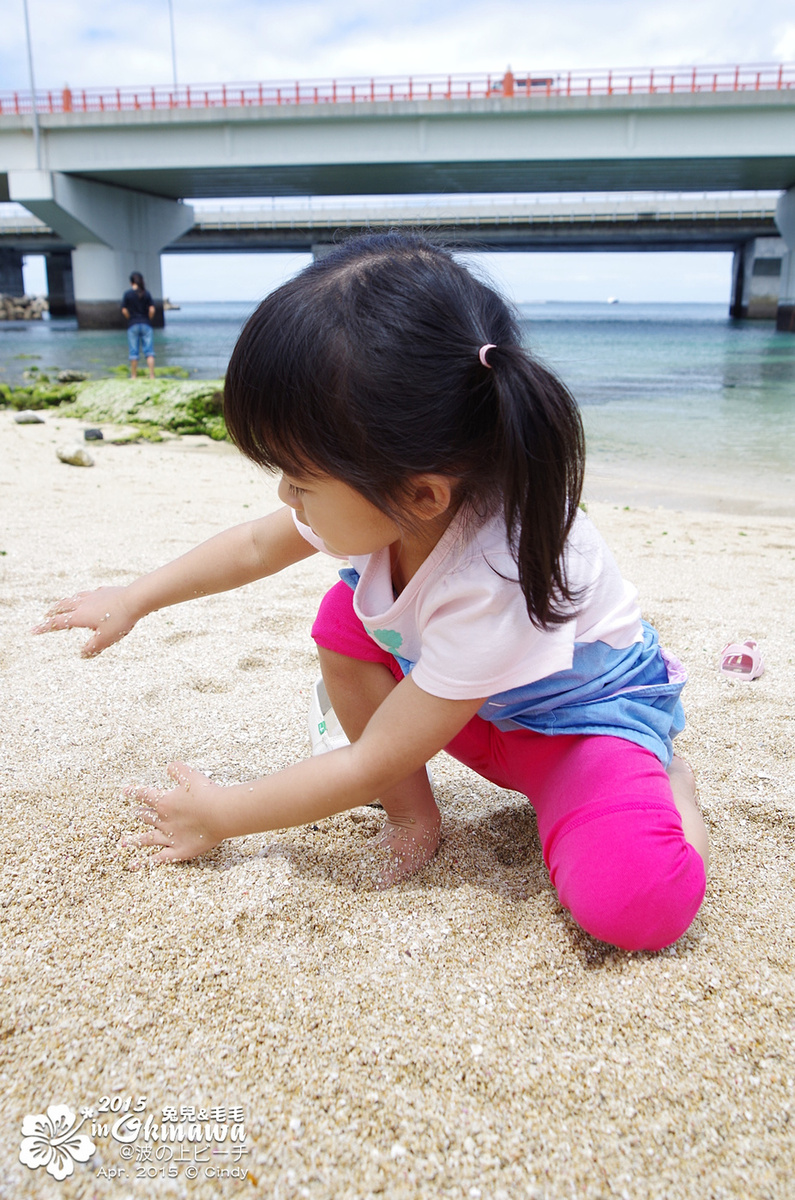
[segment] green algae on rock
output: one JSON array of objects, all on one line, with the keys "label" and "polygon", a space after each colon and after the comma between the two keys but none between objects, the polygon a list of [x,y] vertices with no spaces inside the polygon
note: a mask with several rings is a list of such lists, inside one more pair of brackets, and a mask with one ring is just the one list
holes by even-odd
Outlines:
[{"label": "green algae on rock", "polygon": [[187,381],[170,379],[138,380],[103,379],[95,381],[42,386],[16,387],[0,384],[0,403],[19,409],[39,409],[62,406],[63,415],[87,419],[93,422],[132,425],[140,428],[142,436],[152,437],[159,428],[180,434],[205,434],[218,441],[226,439],[226,428],[222,417],[223,399],[223,381]]},{"label": "green algae on rock", "polygon": [[77,382],[51,383],[47,377],[41,378],[23,385],[14,386],[0,382],[0,408],[9,407],[19,410],[39,410],[56,407],[74,400],[80,386]]},{"label": "green algae on rock", "polygon": [[80,385],[74,404],[69,406],[69,415],[90,419],[98,423],[131,424],[169,430],[176,433],[206,434],[215,440],[225,440],[226,432],[222,414],[223,400],[223,381],[188,381],[167,379],[143,380],[105,379]]}]

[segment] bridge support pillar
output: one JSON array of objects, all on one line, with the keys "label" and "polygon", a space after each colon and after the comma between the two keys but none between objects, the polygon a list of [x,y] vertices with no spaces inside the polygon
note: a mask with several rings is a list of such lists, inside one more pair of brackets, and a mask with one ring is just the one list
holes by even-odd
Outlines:
[{"label": "bridge support pillar", "polygon": [[12,248],[1,248],[0,253],[0,294],[16,297],[21,297],[24,293],[24,286],[22,265],[23,261],[22,253]]},{"label": "bridge support pillar", "polygon": [[51,251],[45,256],[49,310],[51,316],[57,317],[74,316],[76,312],[71,251]]},{"label": "bridge support pillar", "polygon": [[156,324],[163,325],[160,251],[194,224],[193,211],[189,206],[173,201],[69,176],[58,172],[36,171],[13,171],[8,174],[10,198],[24,206],[75,247],[72,256],[74,298],[79,328],[122,328],[125,323],[120,310],[121,297],[129,285],[129,275],[134,269],[142,273],[157,308]]},{"label": "bridge support pillar", "polygon": [[760,319],[776,319],[782,262],[788,252],[784,240],[777,237],[757,237],[736,248],[734,255],[730,316],[737,318]]},{"label": "bridge support pillar", "polygon": [[791,188],[778,199],[776,214],[776,223],[786,244],[787,252],[782,261],[782,267],[777,316],[777,330],[795,333],[795,188]]}]

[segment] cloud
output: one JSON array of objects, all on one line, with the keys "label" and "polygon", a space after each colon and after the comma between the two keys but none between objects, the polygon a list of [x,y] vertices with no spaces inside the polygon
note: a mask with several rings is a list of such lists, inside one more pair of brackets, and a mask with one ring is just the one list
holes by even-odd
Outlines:
[{"label": "cloud", "polygon": [[[487,9],[481,0],[344,0],[224,0],[174,0],[178,76],[182,84],[408,74],[501,73],[509,63],[518,72],[608,67],[763,62],[795,60],[795,24],[791,0],[758,0],[753,6],[733,0],[493,0]],[[41,88],[119,86],[169,84],[172,73],[168,5],[161,0],[137,0],[133,6],[110,5],[102,0],[28,0],[37,82]],[[728,296],[727,255],[662,255],[597,257],[563,256],[553,262],[545,256],[500,256],[491,261],[516,298],[602,298],[606,291],[625,297],[678,299],[685,275],[699,294],[687,298],[709,299]],[[175,256],[163,266],[176,300],[209,296],[254,299],[286,270],[294,269],[293,262],[215,259],[211,270],[206,257],[193,263]],[[4,89],[27,89],[28,79],[22,4],[18,0],[4,13],[0,76]]]},{"label": "cloud", "polygon": [[[173,0],[179,78],[183,83],[419,73],[500,72],[510,63],[515,70],[763,61],[795,57],[795,29],[790,0],[761,0],[753,6],[716,0],[574,0],[495,0],[486,11],[481,0],[406,1],[398,5],[392,0],[295,0],[291,4],[266,0]],[[165,84],[171,81],[171,47],[167,5],[160,0],[137,0],[133,8],[89,0],[28,0],[37,85],[57,89],[67,78],[73,87]],[[22,89],[28,85],[22,5],[16,15],[6,13],[0,71],[6,89]]]},{"label": "cloud", "polygon": [[774,30],[774,57],[780,61],[795,61],[795,19],[790,19],[788,23],[783,22]]}]

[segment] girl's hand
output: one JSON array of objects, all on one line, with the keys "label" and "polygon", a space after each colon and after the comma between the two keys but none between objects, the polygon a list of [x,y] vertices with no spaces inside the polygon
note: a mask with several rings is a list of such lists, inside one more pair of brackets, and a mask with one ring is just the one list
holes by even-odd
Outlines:
[{"label": "girl's hand", "polygon": [[123,587],[104,587],[90,592],[82,592],[60,601],[48,610],[44,621],[32,629],[31,633],[38,634],[72,628],[89,628],[95,630],[95,634],[81,648],[81,657],[93,657],[128,634],[139,619],[140,614],[133,611],[127,599],[127,589]]},{"label": "girl's hand", "polygon": [[137,787],[125,788],[124,795],[143,804],[135,813],[149,828],[125,845],[158,846],[164,848],[151,861],[156,862],[173,862],[194,858],[206,852],[223,840],[220,817],[222,810],[224,788],[214,783],[205,775],[181,762],[174,762],[168,768],[168,774],[179,785],[172,789]]}]

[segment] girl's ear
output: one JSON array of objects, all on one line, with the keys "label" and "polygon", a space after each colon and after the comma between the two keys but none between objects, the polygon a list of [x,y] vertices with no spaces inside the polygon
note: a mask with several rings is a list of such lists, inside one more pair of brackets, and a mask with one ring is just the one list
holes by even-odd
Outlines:
[{"label": "girl's ear", "polygon": [[409,488],[409,504],[415,516],[420,520],[431,520],[448,511],[453,503],[453,491],[456,481],[448,476],[437,474],[425,474],[414,477]]}]

